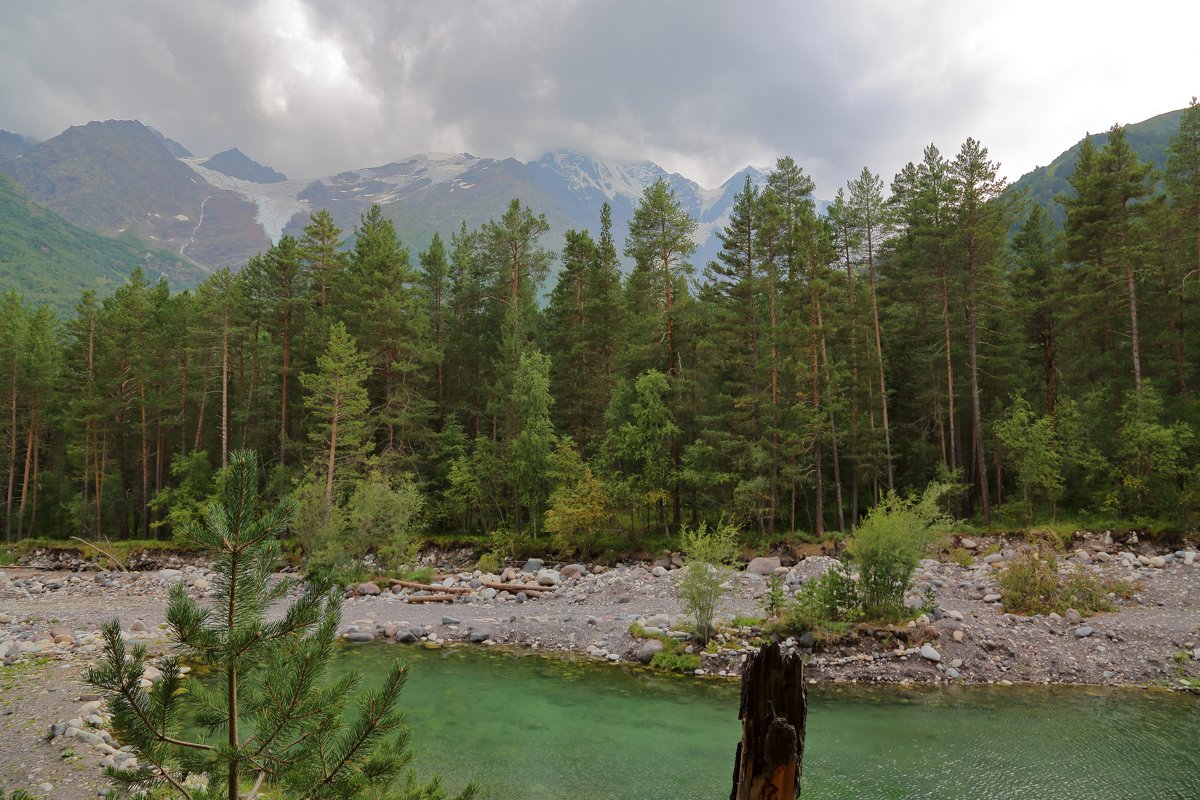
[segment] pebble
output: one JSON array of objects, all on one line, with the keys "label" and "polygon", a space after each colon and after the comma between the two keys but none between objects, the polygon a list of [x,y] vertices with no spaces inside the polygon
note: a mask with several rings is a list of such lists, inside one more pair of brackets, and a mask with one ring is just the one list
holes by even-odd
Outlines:
[{"label": "pebble", "polygon": [[922,657],[933,662],[940,662],[942,657],[940,653],[930,644],[925,644],[921,646],[919,653]]},{"label": "pebble", "polygon": [[660,565],[661,566],[655,566],[652,570],[652,575],[655,577],[665,577],[668,573],[668,569]]}]

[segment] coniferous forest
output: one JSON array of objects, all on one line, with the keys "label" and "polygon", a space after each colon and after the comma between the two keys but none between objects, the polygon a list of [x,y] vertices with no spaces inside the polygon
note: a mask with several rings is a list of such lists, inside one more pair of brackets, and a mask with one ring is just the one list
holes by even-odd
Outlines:
[{"label": "coniferous forest", "polygon": [[84,293],[68,320],[8,292],[0,309],[0,380],[5,538],[168,538],[218,492],[232,450],[253,449],[266,464],[268,496],[294,495],[300,508],[295,533],[308,553],[379,552],[427,536],[489,538],[501,552],[530,537],[582,556],[657,542],[693,521],[724,519],[765,540],[798,532],[817,537],[848,530],[884,493],[917,491],[934,479],[961,484],[951,512],[982,524],[1025,526],[1060,518],[1105,518],[1164,529],[1194,528],[1200,502],[1200,409],[1200,106],[1186,110],[1161,175],[1140,161],[1117,126],[1102,147],[1086,141],[1060,204],[1066,225],[1006,187],[986,146],[970,138],[954,152],[930,146],[889,181],[864,168],[819,215],[803,166],[783,157],[760,189],[747,181],[723,233],[720,260],[693,265],[695,224],[662,180],[646,189],[628,230],[614,230],[606,207],[596,235],[572,230],[559,253],[546,248],[546,218],[517,200],[477,230],[451,220],[426,251],[410,252],[377,207],[348,232],[317,211],[300,237],[285,236],[238,271],[218,271],[193,290],[174,293],[137,270],[108,298]]}]

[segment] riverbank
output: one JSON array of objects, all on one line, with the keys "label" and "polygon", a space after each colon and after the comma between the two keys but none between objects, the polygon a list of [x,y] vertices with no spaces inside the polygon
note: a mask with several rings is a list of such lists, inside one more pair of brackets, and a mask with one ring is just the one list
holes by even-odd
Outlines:
[{"label": "riverbank", "polygon": [[[1129,598],[1113,597],[1116,610],[1085,619],[1054,615],[1018,616],[1005,612],[997,576],[1004,563],[1019,552],[1017,543],[996,539],[968,543],[969,564],[928,560],[921,563],[910,598],[913,603],[934,599],[928,614],[904,626],[864,629],[836,640],[812,642],[805,637],[792,638],[790,645],[811,651],[807,676],[814,681],[896,684],[1070,684],[1169,687],[1198,674],[1200,639],[1200,565],[1193,549],[1164,552],[1094,536],[1080,539],[1065,564],[1135,587]],[[405,646],[471,642],[484,647],[512,645],[538,650],[574,651],[600,661],[647,661],[655,646],[630,634],[633,624],[666,635],[684,623],[677,595],[678,563],[667,557],[656,564],[618,565],[610,568],[528,562],[491,575],[446,567],[432,590],[381,582],[354,586],[344,605],[342,634],[349,643],[391,641],[401,656]],[[76,718],[93,698],[79,678],[98,654],[97,630],[102,622],[117,617],[130,638],[159,651],[166,644],[160,627],[170,584],[182,581],[200,598],[212,592],[212,577],[202,565],[182,565],[142,573],[70,572],[7,568],[0,580],[0,657],[3,661],[3,733],[12,744],[0,758],[0,782],[30,786],[51,785],[57,797],[94,796],[85,791],[104,785],[95,769],[76,768],[113,753],[63,738],[47,748],[49,726]],[[814,555],[789,565],[762,558],[729,578],[722,618],[761,616],[767,573],[777,573],[790,592],[832,566],[832,558]],[[756,645],[758,630],[726,626],[715,653],[701,654],[702,673],[736,675],[742,654]],[[453,595],[453,602],[422,602],[434,593]]]}]

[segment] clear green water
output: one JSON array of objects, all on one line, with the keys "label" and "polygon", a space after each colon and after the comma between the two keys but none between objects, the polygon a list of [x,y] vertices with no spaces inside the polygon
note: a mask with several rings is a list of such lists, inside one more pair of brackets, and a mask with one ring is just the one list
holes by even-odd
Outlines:
[{"label": "clear green water", "polygon": [[[414,766],[423,776],[438,772],[455,788],[474,779],[488,800],[722,800],[728,797],[734,750],[740,734],[737,685],[672,677],[589,662],[475,648],[432,650],[369,645],[343,650],[339,663],[377,681],[392,658],[400,657],[411,666],[402,701],[413,734]],[[987,800],[1139,800],[1200,798],[1200,698],[1153,692],[1008,687],[954,690],[846,689],[814,687],[811,691],[803,798],[921,798]]]}]

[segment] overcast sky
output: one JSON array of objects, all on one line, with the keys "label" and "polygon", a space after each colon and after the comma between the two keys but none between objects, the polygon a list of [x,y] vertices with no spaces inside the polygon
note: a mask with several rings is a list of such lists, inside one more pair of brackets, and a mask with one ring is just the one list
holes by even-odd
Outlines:
[{"label": "overcast sky", "polygon": [[479,156],[535,159],[551,149],[566,148],[614,158],[646,158],[712,187],[746,164],[769,167],[780,154],[792,155],[818,182],[818,196],[828,197],[866,164],[888,179],[932,141],[950,155],[968,135],[981,140],[1011,179],[1056,156],[1082,135],[1182,107],[1200,90],[1200,4],[1188,0],[1123,2],[965,0],[872,2],[583,0],[356,2],[345,0],[106,0],[102,2],[0,0],[0,127],[42,139],[92,119],[137,118],[203,156],[234,146],[297,179],[377,165],[423,151],[467,151]]}]

